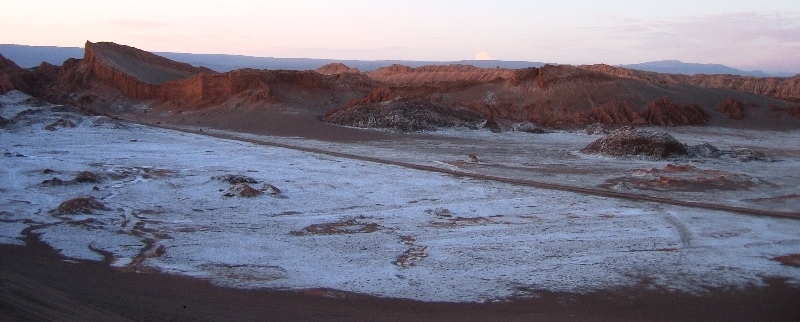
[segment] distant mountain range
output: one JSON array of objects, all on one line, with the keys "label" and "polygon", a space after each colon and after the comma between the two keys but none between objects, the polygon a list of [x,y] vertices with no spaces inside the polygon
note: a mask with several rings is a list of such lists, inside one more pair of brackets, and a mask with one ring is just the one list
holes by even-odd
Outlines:
[{"label": "distant mountain range", "polygon": [[[463,64],[486,68],[496,67],[514,69],[544,66],[543,62],[483,60],[442,61],[422,61],[380,60],[376,61],[297,58],[256,57],[239,55],[174,53],[168,52],[155,52],[155,54],[177,61],[188,63],[197,66],[203,66],[219,72],[245,68],[279,70],[314,70],[327,64],[338,62],[365,72],[373,71],[381,67],[397,64],[413,67],[432,65]],[[13,61],[22,68],[29,68],[37,66],[42,62],[46,62],[56,65],[61,65],[67,58],[83,58],[84,48],[76,47],[35,46],[0,44],[0,54]],[[760,77],[778,76],[783,77],[790,77],[794,74],[771,74],[760,71],[745,71],[718,64],[706,64],[686,63],[676,60],[666,60],[635,64],[617,65],[624,68],[662,73],[693,75],[698,74],[725,74]]]},{"label": "distant mountain range", "polygon": [[[203,66],[219,72],[226,72],[231,70],[247,68],[277,70],[314,70],[327,64],[338,62],[365,72],[371,71],[394,64],[400,64],[411,67],[430,65],[463,64],[486,68],[492,68],[496,67],[514,69],[544,66],[542,62],[482,60],[444,61],[418,61],[384,60],[373,61],[300,58],[287,58],[257,57],[238,55],[173,53],[169,52],[155,52],[155,54],[177,61],[188,63],[195,66]],[[56,65],[60,65],[68,58],[83,58],[84,48],[70,47],[35,46],[0,44],[0,54],[13,61],[22,68],[29,68],[37,66],[42,62],[46,62]]]},{"label": "distant mountain range", "polygon": [[662,61],[657,61],[634,64],[618,65],[618,67],[646,71],[661,73],[678,74],[690,75],[701,74],[715,75],[716,74],[725,74],[746,76],[763,77],[777,76],[782,77],[790,77],[794,74],[770,74],[759,70],[751,71],[745,71],[719,64],[709,64],[687,63],[677,60],[664,60]]}]

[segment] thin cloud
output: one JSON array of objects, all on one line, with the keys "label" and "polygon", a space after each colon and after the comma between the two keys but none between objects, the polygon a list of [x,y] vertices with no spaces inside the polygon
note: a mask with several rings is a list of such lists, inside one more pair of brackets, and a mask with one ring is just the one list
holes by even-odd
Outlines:
[{"label": "thin cloud", "polygon": [[670,20],[645,23],[625,24],[611,28],[611,34],[641,39],[647,44],[652,44],[673,37],[687,39],[727,43],[734,41],[738,43],[756,40],[771,39],[777,42],[800,42],[800,13],[757,13],[753,12],[694,17],[684,17]]}]

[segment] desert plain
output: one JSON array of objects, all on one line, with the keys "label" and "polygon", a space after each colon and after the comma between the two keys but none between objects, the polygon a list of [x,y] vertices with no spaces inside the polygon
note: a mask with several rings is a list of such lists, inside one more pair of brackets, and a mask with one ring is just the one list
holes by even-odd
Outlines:
[{"label": "desert plain", "polygon": [[[790,117],[781,117],[774,128],[763,114],[746,126],[714,113],[706,123],[663,126],[633,120],[591,128],[536,125],[532,131],[522,130],[515,116],[498,115],[498,107],[488,103],[488,121],[450,126],[408,131],[341,126],[322,121],[324,108],[307,108],[301,96],[265,108],[253,102],[266,92],[246,92],[219,106],[179,109],[176,96],[154,103],[140,87],[114,99],[114,86],[124,93],[132,88],[115,75],[105,87],[85,87],[76,104],[46,101],[14,89],[0,96],[1,133],[0,232],[4,314],[22,319],[252,320],[534,320],[706,320],[791,320],[798,317],[800,293],[800,174],[800,132]],[[667,134],[690,151],[679,155],[611,155],[586,152],[586,146],[634,123],[642,132]],[[94,57],[123,71],[137,70],[123,51],[109,50]],[[369,97],[347,103],[350,108],[406,102],[397,96],[376,104],[373,90]],[[402,95],[431,95],[399,86]],[[266,101],[281,100],[278,85]],[[150,71],[151,75],[127,76],[141,79],[167,73]]]}]

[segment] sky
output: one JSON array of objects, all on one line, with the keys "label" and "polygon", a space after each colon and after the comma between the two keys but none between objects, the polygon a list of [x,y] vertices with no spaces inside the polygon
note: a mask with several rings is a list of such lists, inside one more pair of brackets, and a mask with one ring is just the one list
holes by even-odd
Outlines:
[{"label": "sky", "polygon": [[38,0],[34,1],[0,0],[0,43],[49,46],[82,47],[85,41],[111,41],[149,51],[230,54],[271,57],[383,60],[387,59],[441,61],[476,59],[516,60],[569,64],[623,64],[675,59],[693,63],[718,63],[746,70],[800,73],[800,0],[711,0],[595,1],[573,0],[545,1],[476,0],[334,1],[167,0],[153,1]]}]

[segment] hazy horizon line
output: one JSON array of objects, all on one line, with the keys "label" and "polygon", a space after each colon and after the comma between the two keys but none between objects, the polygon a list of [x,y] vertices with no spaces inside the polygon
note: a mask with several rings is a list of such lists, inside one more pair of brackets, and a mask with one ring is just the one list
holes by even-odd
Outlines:
[{"label": "hazy horizon line", "polygon": [[[780,75],[783,77],[796,75],[800,75],[800,71],[787,71],[783,70],[779,71],[756,67],[739,66],[729,65],[719,63],[689,62],[679,59],[671,58],[639,62],[631,62],[619,64],[612,64],[604,62],[577,63],[550,62],[531,60],[478,59],[439,60],[397,59],[399,58],[376,59],[338,58],[322,58],[310,56],[304,57],[290,57],[260,56],[243,54],[225,53],[213,52],[215,53],[201,52],[177,51],[154,51],[142,49],[136,47],[109,41],[89,41],[93,43],[108,42],[131,47],[155,54],[181,54],[194,55],[244,57],[248,58],[267,59],[290,59],[335,61],[370,62],[426,62],[437,63],[460,62],[474,62],[478,61],[489,62],[505,62],[512,63],[516,62],[525,63],[557,65],[569,65],[573,66],[603,64],[611,66],[627,68],[625,66],[665,62],[675,62],[683,64],[714,66],[721,66],[734,69],[746,73],[761,73],[769,75]],[[72,49],[86,50],[84,46],[31,45],[25,44],[0,43],[3,46],[17,46],[47,48]],[[25,68],[31,68],[39,65],[32,66],[19,66]]]}]

